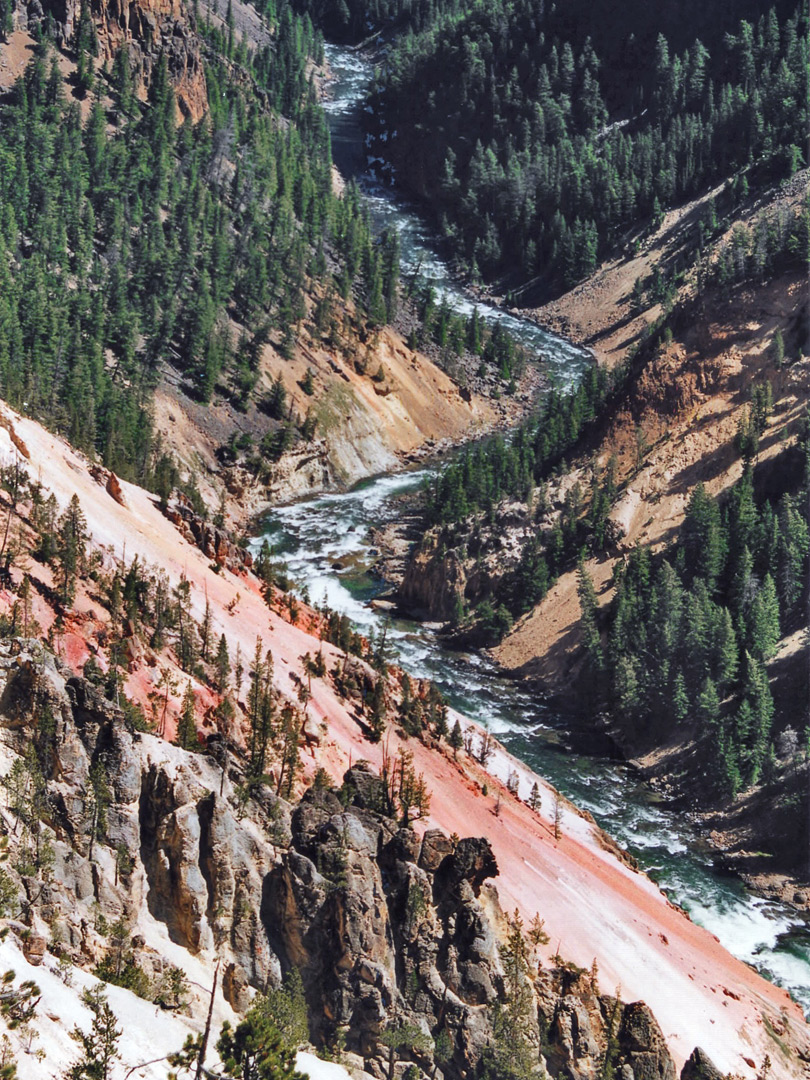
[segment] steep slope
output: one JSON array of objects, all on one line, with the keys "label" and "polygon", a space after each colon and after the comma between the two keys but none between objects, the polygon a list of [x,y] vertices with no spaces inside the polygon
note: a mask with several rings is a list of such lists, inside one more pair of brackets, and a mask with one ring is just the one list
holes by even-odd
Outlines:
[{"label": "steep slope", "polygon": [[[598,469],[615,456],[619,493],[610,515],[621,535],[617,550],[586,562],[603,605],[611,601],[610,581],[616,566],[637,543],[660,552],[681,527],[692,490],[700,482],[713,497],[726,492],[743,474],[743,462],[733,442],[750,400],[752,387],[767,380],[773,387],[775,407],[762,437],[757,466],[763,469],[800,433],[810,391],[810,370],[801,348],[806,315],[806,278],[797,275],[778,279],[765,287],[741,287],[728,299],[715,298],[687,329],[681,341],[673,341],[646,370],[618,410],[611,416],[592,458]],[[581,654],[580,613],[575,570],[563,575],[536,610],[518,623],[494,653],[507,669],[537,677],[550,694],[564,694],[577,670],[571,663]],[[773,341],[777,329],[782,332],[797,360],[779,369],[774,362]],[[639,463],[639,438],[644,442]]]},{"label": "steep slope", "polygon": [[767,13],[755,5],[701,9],[684,30],[661,6],[637,16],[584,3],[580,17],[569,9],[516,2],[441,11],[416,34],[403,35],[386,54],[367,116],[374,153],[392,166],[390,176],[424,203],[458,259],[472,276],[552,297],[593,273],[601,259],[625,246],[625,230],[643,222],[656,229],[664,210],[698,196],[729,176],[744,176],[753,189],[793,174],[803,163],[804,76],[807,60],[803,8],[774,5]]},{"label": "steep slope", "polygon": [[[0,254],[4,282],[0,363],[6,397],[69,433],[75,445],[94,451],[115,471],[158,488],[159,478],[198,487],[213,508],[221,502],[238,525],[270,500],[342,485],[398,465],[406,454],[510,421],[524,409],[537,381],[535,373],[517,395],[494,396],[477,376],[480,360],[457,363],[455,380],[427,356],[407,347],[402,332],[389,325],[397,306],[398,266],[385,243],[371,234],[357,198],[335,195],[323,113],[309,80],[316,70],[318,41],[288,16],[268,26],[246,3],[199,20],[182,6],[146,12],[83,8],[81,27],[72,8],[47,13],[56,47],[36,41],[34,15],[29,30],[17,29],[0,45],[3,137],[16,165],[9,185],[20,240]],[[203,78],[201,102],[191,102],[187,68],[177,64],[171,48],[192,48],[201,72],[204,56],[209,69],[210,93]],[[22,294],[46,282],[51,293],[50,318],[31,318]],[[72,336],[65,363],[42,360],[56,350],[55,326]],[[385,301],[368,308],[385,261]],[[118,230],[127,222],[127,242],[119,259]],[[27,243],[34,225],[52,240]],[[229,124],[233,109],[245,115],[238,132]],[[42,186],[28,193],[29,164]],[[54,240],[66,218],[71,223],[64,242]],[[190,122],[177,129],[174,102]],[[17,27],[29,25],[22,9],[14,15]],[[89,253],[103,253],[93,275]],[[115,298],[102,318],[102,297]],[[116,220],[107,220],[114,191]],[[246,34],[236,50],[232,33]],[[71,133],[70,156],[61,143]]]},{"label": "steep slope", "polygon": [[[95,48],[90,50],[100,64],[111,65],[125,48],[135,93],[145,101],[161,57],[166,58],[180,113],[194,122],[199,121],[209,109],[201,44],[186,4],[181,0],[138,0],[126,4],[109,3],[105,0],[97,0],[86,7],[95,28]],[[77,43],[84,5],[80,0],[47,0],[43,3],[15,0],[12,17],[15,30],[42,33],[50,19],[56,43],[68,49]]]},{"label": "steep slope", "polygon": [[[455,762],[449,753],[392,731],[384,744],[370,744],[357,720],[356,699],[340,697],[332,678],[313,678],[306,711],[322,732],[314,735],[305,771],[309,776],[319,764],[338,780],[351,761],[363,757],[379,767],[398,745],[412,752],[415,771],[422,773],[433,797],[429,823],[450,833],[488,835],[500,870],[498,889],[504,910],[518,909],[528,923],[538,910],[554,945],[561,940],[563,954],[587,969],[595,956],[605,985],[621,985],[623,999],[643,998],[658,1018],[677,1064],[682,1064],[699,1043],[722,1069],[750,1076],[768,1052],[776,1076],[799,1075],[794,1050],[783,1052],[768,1033],[772,1026],[787,1033],[781,1042],[787,1047],[805,1047],[807,1035],[803,1019],[788,997],[725,953],[715,940],[670,906],[652,883],[629,867],[593,825],[570,807],[562,807],[560,837],[554,840],[554,795],[543,785],[542,812],[536,813],[492,778],[515,769],[523,798],[534,779],[523,766],[498,751],[487,774],[466,751]],[[266,606],[255,578],[215,567],[199,549],[182,539],[145,491],[122,482],[119,502],[93,476],[82,458],[36,424],[7,412],[8,424],[46,486],[63,506],[77,493],[96,546],[106,560],[125,552],[128,565],[137,553],[139,565],[161,567],[175,586],[183,576],[189,582],[191,611],[198,621],[204,619],[207,601],[214,634],[226,633],[233,654],[238,643],[244,657],[252,654],[257,633],[272,648],[278,691],[295,701],[306,675],[301,658],[322,648],[327,667],[346,668],[344,653],[308,634],[305,622],[294,626]],[[107,618],[95,603],[93,620],[69,618],[55,639],[64,655],[81,664],[94,621],[101,630]],[[131,661],[126,691],[147,705],[162,670],[145,650]],[[8,428],[0,432],[6,462],[19,457]],[[502,796],[499,815],[493,817],[494,799],[480,794],[485,781]],[[209,713],[202,732],[215,730]],[[229,737],[241,741],[239,721]]]},{"label": "steep slope", "polygon": [[[51,845],[53,872],[29,869],[22,877],[21,902],[29,930],[12,921],[12,939],[1,948],[19,978],[44,976],[46,1015],[18,1039],[45,1052],[45,1060],[26,1062],[20,1077],[40,1077],[72,1060],[69,1022],[88,1018],[75,1000],[76,992],[95,983],[80,969],[91,965],[111,983],[110,1004],[123,1023],[117,1049],[121,1065],[154,1077],[188,1031],[200,1033],[216,956],[223,995],[214,997],[214,1038],[225,1020],[246,1011],[255,990],[273,989],[292,966],[301,973],[312,1041],[325,1048],[342,1042],[355,1063],[377,1073],[387,1051],[378,1038],[381,1028],[419,1032],[396,1047],[398,1058],[416,1059],[427,1072],[434,1056],[432,1034],[444,1031],[443,1076],[457,1078],[480,1066],[495,1035],[495,1000],[510,1002],[508,935],[520,927],[508,923],[489,884],[499,871],[486,839],[452,839],[434,829],[421,838],[386,812],[387,785],[365,766],[347,771],[339,796],[320,781],[296,807],[266,794],[246,807],[239,799],[239,760],[214,762],[128,728],[114,708],[82,680],[69,677],[40,648],[22,645],[1,658],[6,764],[24,761],[26,742],[35,746],[51,802],[37,833],[40,850]],[[557,1066],[591,1075],[608,1054],[618,1067],[647,1065],[650,1075],[666,1080],[675,1074],[661,1031],[645,1004],[620,1004],[599,989],[596,975],[556,964],[541,972],[529,954],[515,957],[517,981],[532,993],[526,1017],[535,1031],[525,1042]],[[101,761],[109,784],[105,824],[86,848],[87,795]],[[45,738],[30,705],[54,714],[54,730]],[[33,820],[17,809],[10,814],[30,829]],[[162,1008],[147,1033],[152,1000]],[[569,1037],[572,1024],[581,1025],[576,1044]]]},{"label": "steep slope", "polygon": [[[442,447],[513,423],[529,408],[534,391],[531,378],[516,396],[497,400],[463,389],[429,358],[409,348],[395,329],[386,327],[366,345],[357,341],[344,351],[332,350],[317,336],[299,335],[291,358],[285,358],[269,346],[265,348],[257,394],[270,393],[277,382],[284,386],[288,410],[303,416],[310,409],[318,424],[313,438],[286,451],[276,463],[259,471],[249,462],[250,453],[230,451],[235,441],[257,446],[267,430],[267,416],[255,406],[242,413],[224,401],[203,405],[191,398],[171,376],[166,378],[155,394],[155,423],[166,434],[178,463],[192,475],[209,505],[215,506],[225,494],[228,520],[238,528],[273,503],[348,486],[370,475],[396,469]],[[301,389],[308,377],[312,380],[311,394]],[[383,380],[373,378],[383,370]]]}]

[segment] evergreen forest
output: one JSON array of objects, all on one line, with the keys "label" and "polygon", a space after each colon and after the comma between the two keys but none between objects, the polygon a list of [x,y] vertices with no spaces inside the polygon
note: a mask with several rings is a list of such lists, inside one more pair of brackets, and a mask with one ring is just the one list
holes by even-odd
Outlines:
[{"label": "evergreen forest", "polygon": [[451,252],[471,277],[516,286],[532,281],[539,295],[565,290],[592,272],[605,254],[623,245],[625,230],[641,222],[657,229],[665,211],[736,175],[746,192],[788,177],[807,162],[804,117],[808,65],[807,20],[802,8],[773,7],[765,13],[752,4],[748,19],[730,18],[725,6],[704,6],[688,24],[673,25],[678,14],[632,3],[620,15],[600,20],[598,5],[539,5],[521,0],[497,0],[439,14],[423,31],[402,33],[381,61],[370,122],[376,153],[394,163],[398,183],[420,198],[440,226]]},{"label": "evergreen forest", "polygon": [[0,394],[13,406],[43,420],[120,475],[168,495],[177,480],[171,453],[153,426],[150,409],[153,390],[169,366],[179,371],[187,390],[205,404],[218,391],[242,410],[254,398],[262,350],[269,341],[285,356],[293,346],[295,328],[307,312],[307,292],[355,298],[362,314],[370,297],[369,320],[386,320],[385,296],[397,287],[390,250],[371,236],[362,203],[351,187],[342,199],[333,193],[328,129],[308,69],[323,47],[309,20],[284,11],[276,21],[272,45],[252,50],[235,41],[232,24],[217,28],[203,21],[209,113],[199,123],[179,122],[164,54],[151,83],[146,103],[135,97],[126,47],[109,70],[97,68],[92,32],[82,20],[76,33],[77,89],[67,91],[52,46],[44,35],[29,66],[0,107]]}]

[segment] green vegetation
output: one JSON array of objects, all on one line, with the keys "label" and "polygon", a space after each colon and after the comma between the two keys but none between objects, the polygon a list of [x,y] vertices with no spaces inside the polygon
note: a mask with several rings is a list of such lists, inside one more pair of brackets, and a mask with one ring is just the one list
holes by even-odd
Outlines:
[{"label": "green vegetation", "polygon": [[553,390],[543,400],[538,414],[518,427],[514,435],[508,441],[500,436],[479,443],[463,452],[458,461],[443,470],[427,489],[427,515],[430,523],[457,523],[480,511],[490,512],[501,499],[511,497],[527,501],[535,484],[548,475],[552,468],[560,463],[564,454],[575,445],[585,429],[598,415],[614,384],[606,370],[593,365],[579,385],[571,394]]},{"label": "green vegetation", "polygon": [[691,22],[659,6],[630,3],[618,13],[599,4],[536,5],[526,0],[496,0],[439,13],[421,33],[402,35],[385,59],[375,96],[373,125],[386,135],[375,151],[395,163],[398,181],[427,202],[456,256],[474,276],[524,281],[538,277],[553,291],[571,285],[594,269],[600,256],[620,243],[622,231],[642,220],[657,228],[666,209],[738,173],[743,177],[739,194],[793,174],[805,162],[805,94],[808,57],[806,13],[782,4],[765,14],[749,3],[739,12],[752,18],[731,24],[724,9],[694,3]]},{"label": "green vegetation", "polygon": [[108,1080],[113,1074],[115,1062],[119,1061],[118,1045],[122,1032],[117,1023],[117,1017],[109,1005],[105,990],[101,984],[82,991],[82,1001],[91,1012],[92,1022],[90,1029],[85,1031],[76,1026],[71,1033],[71,1037],[79,1044],[82,1056],[65,1074],[67,1080]]},{"label": "green vegetation", "polygon": [[504,1000],[496,1003],[494,1014],[494,1038],[483,1057],[483,1076],[488,1080],[529,1080],[538,1075],[539,1053],[536,1043],[537,1021],[536,1008],[531,980],[529,940],[524,932],[524,923],[516,909],[512,916],[507,916],[508,931],[505,942],[499,947],[504,971]]},{"label": "green vegetation", "polygon": [[[427,550],[435,549],[437,555],[452,549],[479,562],[499,547],[496,526],[502,502],[512,499],[525,507],[526,521],[542,521],[549,510],[545,482],[564,466],[564,456],[594,434],[599,415],[622,386],[628,371],[609,372],[593,365],[575,391],[550,391],[535,416],[522,423],[508,440],[498,435],[467,448],[426,486],[424,509],[426,524],[434,526],[420,543]],[[493,645],[509,631],[515,619],[539,603],[561,572],[585,551],[598,552],[607,549],[613,538],[608,515],[616,492],[615,463],[612,458],[600,475],[596,470],[588,499],[579,481],[567,488],[561,512],[549,526],[537,528],[522,546],[518,563],[503,576],[482,573],[474,610],[468,612],[462,598],[452,621],[470,642]]]},{"label": "green vegetation", "polygon": [[[810,443],[806,435],[803,448],[806,459],[804,479],[778,498],[756,498],[752,466],[720,504],[710,499],[701,484],[693,490],[681,534],[663,559],[655,560],[645,548],[634,549],[621,573],[609,617],[605,657],[598,631],[585,632],[592,667],[601,675],[605,699],[624,725],[652,740],[683,726],[696,731],[702,748],[690,766],[699,781],[707,780],[714,791],[730,795],[773,774],[779,761],[796,755],[795,733],[785,739],[786,722],[775,716],[767,666],[784,631],[799,628],[810,538],[803,490],[810,479]],[[580,593],[585,627],[596,625],[586,586]]]},{"label": "green vegetation", "polygon": [[304,1076],[295,1069],[295,1049],[288,1044],[260,1000],[248,1012],[244,1019],[234,1028],[226,1021],[216,1045],[221,1061],[222,1075],[230,1080],[305,1080]]},{"label": "green vegetation", "polygon": [[[328,131],[306,68],[322,47],[310,24],[287,11],[277,22],[273,45],[248,54],[206,23],[209,114],[194,127],[188,119],[179,127],[165,57],[158,64],[145,106],[133,97],[124,56],[110,76],[95,72],[93,100],[84,121],[77,101],[67,98],[51,46],[44,42],[0,110],[0,393],[11,405],[45,421],[117,473],[166,495],[178,481],[169,450],[151,424],[151,394],[169,363],[180,370],[188,390],[206,403],[219,392],[243,410],[254,397],[262,348],[270,341],[285,355],[307,310],[306,295],[315,282],[326,295],[355,296],[363,312],[367,297],[383,296],[382,310],[368,309],[372,325],[385,318],[397,286],[389,244],[373,241],[356,191],[339,200],[333,193]],[[62,589],[69,591],[72,570],[68,567]],[[107,94],[114,100],[110,112],[102,101]],[[293,425],[284,440],[298,437]]]},{"label": "green vegetation", "polygon": [[439,349],[443,366],[453,377],[458,377],[457,362],[463,356],[480,358],[479,375],[486,374],[488,368],[495,370],[501,379],[508,382],[510,390],[514,390],[515,382],[524,374],[527,360],[525,352],[497,321],[489,329],[475,307],[469,317],[452,312],[444,295],[438,303],[433,285],[423,283],[413,296],[419,321],[409,335],[409,347],[416,349],[432,345]]},{"label": "green vegetation", "polygon": [[465,0],[369,0],[292,0],[296,10],[307,13],[328,38],[333,41],[357,43],[384,29],[393,28],[399,31],[407,30],[417,32],[432,24],[439,12],[462,11],[465,7]]}]

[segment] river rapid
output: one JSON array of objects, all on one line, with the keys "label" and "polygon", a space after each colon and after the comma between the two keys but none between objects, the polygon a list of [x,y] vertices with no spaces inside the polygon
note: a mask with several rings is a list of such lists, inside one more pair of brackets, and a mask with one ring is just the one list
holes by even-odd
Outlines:
[{"label": "river rapid", "polygon": [[[510,750],[582,808],[591,812],[601,827],[628,849],[673,902],[687,910],[694,921],[712,931],[729,951],[787,989],[810,1014],[810,929],[790,908],[751,895],[735,877],[714,868],[711,850],[685,814],[669,812],[627,766],[574,751],[566,740],[565,720],[501,674],[485,656],[449,650],[431,626],[391,617],[368,606],[385,586],[370,573],[376,554],[369,541],[369,530],[395,518],[400,497],[420,487],[431,473],[424,469],[365,481],[348,493],[325,495],[272,510],[255,545],[267,538],[311,600],[347,614],[362,632],[379,634],[385,626],[399,663],[414,676],[432,678],[456,709],[488,728]],[[362,102],[373,74],[369,60],[350,49],[327,45],[326,52],[333,79],[327,106],[335,161],[343,176],[355,179],[368,200],[373,222],[379,229],[394,227],[399,233],[405,274],[418,266],[456,310],[469,312],[476,303],[484,318],[504,320],[510,331],[535,357],[539,355],[560,384],[575,384],[591,360],[583,350],[495,307],[474,300],[458,286],[432,243],[429,228],[419,214],[373,174],[365,157],[360,124]]]}]

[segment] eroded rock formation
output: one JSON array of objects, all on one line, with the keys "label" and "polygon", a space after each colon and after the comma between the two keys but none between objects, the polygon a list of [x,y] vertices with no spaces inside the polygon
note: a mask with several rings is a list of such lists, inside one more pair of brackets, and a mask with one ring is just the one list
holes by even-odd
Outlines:
[{"label": "eroded rock formation", "polygon": [[[379,1036],[396,1024],[422,1034],[396,1052],[424,1075],[452,1080],[477,1076],[497,1037],[497,1009],[507,1008],[515,986],[504,947],[511,925],[501,911],[494,886],[499,869],[487,839],[449,837],[435,829],[421,836],[391,817],[385,783],[362,762],[350,769],[339,792],[316,784],[294,808],[264,790],[246,803],[239,791],[244,769],[239,754],[219,743],[207,754],[186,752],[132,726],[120,711],[85,680],[71,675],[48,651],[34,643],[16,641],[0,644],[0,721],[8,754],[20,761],[32,749],[44,783],[39,838],[53,847],[53,872],[20,876],[21,907],[33,935],[78,963],[91,967],[110,954],[102,923],[135,922],[143,907],[189,952],[222,959],[222,988],[232,1007],[243,1012],[255,992],[277,986],[291,966],[302,971],[312,1038],[316,1045],[341,1041],[376,1078],[388,1075],[390,1060]],[[674,1067],[658,1024],[644,1003],[625,1004],[600,992],[595,975],[559,961],[551,968],[538,967],[532,958],[517,973],[526,991],[525,1018],[532,1055],[555,1076],[595,1080],[608,1060],[622,1080],[674,1080]],[[131,960],[150,977],[166,970],[166,961],[139,935],[131,941]],[[94,816],[100,769],[105,786],[103,829]],[[697,1050],[691,1079],[711,1066]],[[446,1047],[439,1061],[433,1059],[438,1037]]]},{"label": "eroded rock formation", "polygon": [[[207,93],[200,41],[185,3],[181,0],[87,0],[98,39],[98,63],[112,62],[125,45],[137,93],[145,98],[161,56],[165,56],[180,113],[196,122],[207,112]],[[82,6],[81,0],[19,0],[14,16],[18,28],[33,30],[46,20],[52,20],[57,45],[70,49]]]}]

